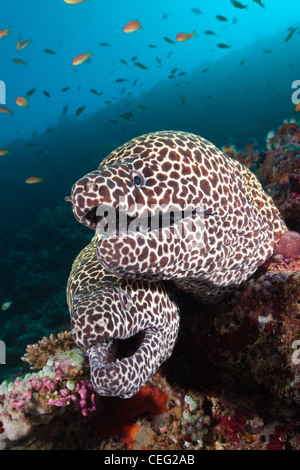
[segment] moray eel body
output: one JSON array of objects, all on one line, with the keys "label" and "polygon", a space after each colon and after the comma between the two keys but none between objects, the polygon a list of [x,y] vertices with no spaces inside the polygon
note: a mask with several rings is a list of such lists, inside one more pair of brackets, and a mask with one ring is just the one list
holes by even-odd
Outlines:
[{"label": "moray eel body", "polygon": [[[84,248],[74,261],[67,285],[67,299],[71,316],[72,332],[78,347],[84,349],[89,359],[92,386],[99,395],[129,398],[137,392],[171,354],[176,340],[179,326],[179,315],[177,306],[170,298],[162,282],[150,283],[146,281],[123,279],[108,273],[102,268],[96,256],[97,237],[96,234],[90,244]],[[135,352],[129,357],[118,358],[118,348],[121,342],[136,335],[138,339],[138,346]]]},{"label": "moray eel body", "polygon": [[272,255],[281,234],[287,230],[279,212],[268,195],[263,190],[257,178],[243,165],[224,154],[211,143],[200,137],[189,133],[173,131],[164,131],[147,134],[134,139],[115,150],[101,162],[98,169],[81,178],[73,187],[70,199],[76,220],[98,231],[97,256],[102,266],[108,271],[122,277],[145,279],[152,281],[173,279],[178,287],[201,297],[204,302],[214,302],[252,275],[265,260]]}]

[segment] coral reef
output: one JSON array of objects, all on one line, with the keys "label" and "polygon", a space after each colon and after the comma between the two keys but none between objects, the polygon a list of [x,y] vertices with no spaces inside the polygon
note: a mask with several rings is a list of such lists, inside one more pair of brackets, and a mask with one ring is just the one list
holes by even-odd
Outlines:
[{"label": "coral reef", "polygon": [[272,131],[268,133],[266,140],[267,151],[258,152],[253,150],[249,153],[246,148],[243,152],[235,152],[234,158],[238,160],[254,171],[267,192],[272,198],[283,215],[288,227],[292,230],[300,231],[300,162],[299,158],[300,152],[300,124],[291,119],[290,122],[286,121],[281,125],[276,133]]},{"label": "coral reef", "polygon": [[[56,352],[53,356],[49,356],[45,366],[39,372],[26,374],[23,378],[17,377],[13,382],[3,381],[0,387],[0,420],[1,424],[0,443],[0,449],[4,449],[13,442],[25,437],[31,432],[33,427],[39,424],[47,424],[69,405],[78,410],[85,416],[95,409],[95,394],[89,381],[81,378],[86,370],[86,360],[82,353],[77,349],[64,352]],[[44,350],[44,340],[41,344],[41,349]]]},{"label": "coral reef", "polygon": [[300,259],[286,261],[276,256],[261,267],[254,277],[243,284],[234,295],[215,305],[202,305],[193,301],[190,296],[181,296],[182,318],[181,332],[172,357],[167,362],[134,397],[125,400],[95,396],[90,384],[88,366],[80,350],[58,351],[52,356],[53,346],[61,347],[70,345],[68,333],[55,337],[45,338],[36,345],[27,348],[26,361],[36,366],[39,348],[45,360],[48,352],[50,356],[41,370],[0,386],[0,440],[2,447],[40,449],[130,449],[134,450],[145,449],[161,450],[242,449],[262,450],[277,449],[300,449],[300,355],[298,351],[300,332]]},{"label": "coral reef", "polygon": [[39,369],[45,366],[50,356],[53,355],[59,351],[67,351],[76,348],[76,344],[73,337],[70,332],[65,331],[60,333],[56,336],[52,334],[47,338],[46,336],[37,342],[39,343],[32,345],[27,345],[26,352],[22,358],[23,361],[29,363],[32,369]]}]

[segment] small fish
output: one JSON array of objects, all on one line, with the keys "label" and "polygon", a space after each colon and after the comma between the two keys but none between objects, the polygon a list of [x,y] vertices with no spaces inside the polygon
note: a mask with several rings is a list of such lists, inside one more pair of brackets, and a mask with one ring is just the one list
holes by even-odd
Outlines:
[{"label": "small fish", "polygon": [[120,114],[121,119],[122,119],[127,122],[132,122],[132,121],[134,118],[134,113],[132,112],[129,112],[125,113],[121,115]]},{"label": "small fish", "polygon": [[162,62],[160,58],[156,57],[155,56],[155,60],[161,65]]},{"label": "small fish", "polygon": [[127,82],[131,81],[129,79],[121,78],[120,78],[116,80],[115,83]]},{"label": "small fish", "polygon": [[48,49],[44,49],[44,52],[51,55],[55,55],[57,53],[52,50]]},{"label": "small fish", "polygon": [[231,0],[231,4],[235,7],[241,9],[247,9],[248,7],[248,5],[245,5],[235,0]]},{"label": "small fish", "polygon": [[26,145],[29,147],[34,147],[37,145],[33,143],[27,143]]},{"label": "small fish", "polygon": [[16,104],[21,107],[29,107],[28,100],[28,98],[24,96],[19,96],[15,101]]},{"label": "small fish", "polygon": [[43,93],[46,97],[51,98],[51,96],[47,91],[43,91]]},{"label": "small fish", "polygon": [[138,105],[141,109],[146,110],[149,108],[141,104],[140,104]]},{"label": "small fish", "polygon": [[268,54],[273,52],[272,51],[272,50],[263,49],[263,52]]},{"label": "small fish", "polygon": [[8,310],[10,307],[12,303],[12,301],[6,301],[8,302],[4,302],[1,307],[1,310],[4,311]]},{"label": "small fish", "polygon": [[230,49],[231,47],[232,46],[228,45],[222,43],[218,43],[217,46],[218,47],[224,49]]},{"label": "small fish", "polygon": [[300,102],[295,106],[295,110],[293,111],[297,112],[300,112]]},{"label": "small fish", "polygon": [[137,20],[132,20],[125,25],[123,29],[123,32],[128,33],[132,33],[142,28],[142,27],[139,21]]},{"label": "small fish", "polygon": [[103,43],[99,43],[99,46],[102,46],[111,47],[111,44],[104,42]]},{"label": "small fish", "polygon": [[66,91],[70,90],[70,87],[68,86],[63,88],[62,87],[62,92],[66,92]]},{"label": "small fish", "polygon": [[10,27],[5,30],[0,30],[0,39],[4,37],[5,36],[10,35],[8,31],[12,28]]},{"label": "small fish", "polygon": [[115,124],[119,124],[117,123],[119,122],[113,119],[109,119],[109,121]]},{"label": "small fish", "polygon": [[38,177],[30,177],[25,180],[25,182],[28,184],[34,184],[39,183],[45,181],[42,178]]},{"label": "small fish", "polygon": [[191,8],[191,10],[194,14],[198,16],[198,15],[202,14],[200,15],[203,15],[203,12],[198,8]]},{"label": "small fish", "polygon": [[76,116],[78,116],[82,114],[82,113],[86,108],[86,106],[84,105],[80,107],[79,107],[76,112]]},{"label": "small fish", "polygon": [[181,103],[177,106],[180,107],[184,106],[186,100],[186,96],[183,96],[182,99]]},{"label": "small fish", "polygon": [[176,40],[180,42],[184,42],[193,37],[199,37],[195,34],[195,30],[190,33],[178,33],[176,36]]},{"label": "small fish", "polygon": [[173,51],[170,51],[167,56],[168,59],[173,53]]},{"label": "small fish", "polygon": [[146,70],[150,67],[147,67],[144,65],[138,62],[135,62],[134,65],[141,69]]},{"label": "small fish", "polygon": [[29,90],[26,94],[27,97],[31,96],[33,93],[34,95],[34,93],[36,90],[36,88],[32,88],[34,89]]},{"label": "small fish", "polygon": [[9,151],[8,150],[0,149],[0,156],[3,156],[9,154]]},{"label": "small fish", "polygon": [[20,43],[20,37],[19,37],[16,44],[16,51],[20,50],[19,49]]},{"label": "small fish", "polygon": [[173,69],[172,69],[170,73],[173,74],[175,74],[178,70],[178,68],[176,67]]},{"label": "small fish", "polygon": [[27,64],[27,63],[20,59],[16,58],[14,59],[13,60],[14,63],[26,66]]},{"label": "small fish", "polygon": [[133,61],[134,62],[137,58],[137,56],[133,56],[131,59],[131,61]]},{"label": "small fish", "polygon": [[216,19],[218,19],[220,21],[226,22],[229,20],[227,18],[221,15],[216,15]]},{"label": "small fish", "polygon": [[80,65],[81,64],[87,60],[90,56],[94,55],[89,51],[86,53],[84,53],[77,56],[73,59],[72,64],[74,66]]},{"label": "small fish", "polygon": [[155,48],[158,46],[151,44],[149,44],[148,47],[151,48]]},{"label": "small fish", "polygon": [[0,106],[0,112],[4,113],[5,114],[10,114],[12,115],[13,113],[14,112],[8,109],[8,108],[4,106]]},{"label": "small fish", "polygon": [[100,96],[104,93],[102,92],[98,92],[98,91],[94,89],[90,89],[89,91],[94,94],[98,96]]},{"label": "small fish", "polygon": [[31,38],[30,40],[27,40],[19,44],[19,49],[17,50],[21,50],[23,49],[27,46],[32,42]]},{"label": "small fish", "polygon": [[128,64],[124,59],[120,59],[121,62],[127,66],[128,66]]},{"label": "small fish", "polygon": [[67,4],[73,5],[87,1],[85,0],[62,0]]},{"label": "small fish", "polygon": [[288,29],[290,30],[290,32],[286,38],[285,37],[285,42],[288,42],[292,37],[296,31],[297,31],[298,27],[296,27]]},{"label": "small fish", "polygon": [[265,8],[265,5],[261,3],[261,0],[253,0],[254,3],[256,3],[263,8]]},{"label": "small fish", "polygon": [[207,72],[209,69],[207,68],[203,69],[202,72],[203,74]]},{"label": "small fish", "polygon": [[176,43],[167,37],[162,38],[167,42],[171,44],[176,44]]},{"label": "small fish", "polygon": [[244,65],[245,61],[244,59],[240,61],[240,66]]},{"label": "small fish", "polygon": [[54,133],[54,132],[51,128],[47,128],[46,131],[46,132],[50,133]]},{"label": "small fish", "polygon": [[168,17],[168,13],[166,13],[162,15],[162,19],[167,19]]},{"label": "small fish", "polygon": [[69,106],[67,105],[65,106],[64,107],[62,111],[62,115],[65,115],[67,113]]},{"label": "small fish", "polygon": [[216,33],[214,31],[210,30],[206,30],[204,33],[204,34],[209,35],[216,35]]},{"label": "small fish", "polygon": [[178,73],[178,76],[183,76],[187,74],[187,72],[183,72],[185,71]]}]

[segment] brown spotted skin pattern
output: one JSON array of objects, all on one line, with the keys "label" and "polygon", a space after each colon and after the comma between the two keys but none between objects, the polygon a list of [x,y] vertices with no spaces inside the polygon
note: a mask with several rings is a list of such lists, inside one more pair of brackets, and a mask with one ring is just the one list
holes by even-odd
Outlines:
[{"label": "brown spotted skin pattern", "polygon": [[[172,300],[161,282],[151,284],[147,281],[123,279],[108,273],[102,268],[96,256],[96,247],[98,242],[96,234],[90,244],[84,248],[75,260],[72,267],[67,286],[67,298],[71,316],[72,332],[77,345],[84,350],[89,359],[92,385],[99,395],[128,398],[137,393],[145,383],[171,354],[177,337],[179,325],[179,315],[178,308]],[[121,341],[132,337],[138,334],[139,342],[136,350],[130,357],[118,358],[118,347]]]},{"label": "brown spotted skin pattern", "polygon": [[[97,222],[95,212],[97,207],[103,205],[112,206],[126,212],[130,217],[144,217],[174,208],[179,211],[189,207],[197,208],[202,215],[192,220],[184,219],[169,227],[142,233],[134,231],[123,233],[102,234],[97,249],[98,258],[105,269],[122,277],[147,279],[152,280],[173,279],[179,288],[187,290],[209,302],[218,300],[223,294],[229,292],[254,273],[265,260],[271,256],[280,237],[287,229],[277,209],[256,178],[246,167],[224,154],[211,143],[200,137],[189,133],[173,131],[165,131],[147,134],[134,139],[115,150],[100,164],[98,169],[86,175],[73,186],[71,199],[76,219],[95,230]],[[141,176],[142,184],[136,185],[135,175]],[[191,236],[195,242],[191,249]],[[183,229],[178,237],[179,227]],[[122,197],[122,207],[118,205]]]}]

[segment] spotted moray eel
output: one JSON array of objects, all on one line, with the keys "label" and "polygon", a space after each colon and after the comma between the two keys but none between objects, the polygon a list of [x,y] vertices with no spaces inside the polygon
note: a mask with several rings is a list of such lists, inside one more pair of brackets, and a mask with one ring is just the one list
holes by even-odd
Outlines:
[{"label": "spotted moray eel", "polygon": [[[96,256],[97,237],[96,233],[90,244],[83,249],[73,263],[67,285],[67,297],[71,318],[72,332],[77,345],[85,351],[88,357],[90,365],[91,381],[94,389],[100,395],[128,398],[137,393],[145,383],[171,354],[176,340],[179,326],[179,315],[178,308],[170,296],[162,282],[152,283],[140,280],[123,279],[107,272],[102,268]],[[138,341],[137,348],[130,357],[118,357],[121,342],[135,335]]]},{"label": "spotted moray eel", "polygon": [[[172,131],[161,131],[135,138],[115,150],[99,164],[98,169],[84,176],[73,187],[70,199],[76,220],[98,231],[97,258],[104,269],[123,278],[145,279],[152,282],[172,279],[178,287],[199,296],[203,302],[214,302],[249,278],[266,259],[272,255],[282,233],[287,230],[279,212],[254,175],[240,163],[224,154],[208,141],[191,133]],[[126,214],[128,224],[120,230],[120,222],[111,230],[105,218],[110,208],[115,209],[117,219]],[[130,228],[131,224],[139,226],[139,230]],[[166,215],[167,223],[161,222]],[[152,229],[151,222],[156,220]]]}]

